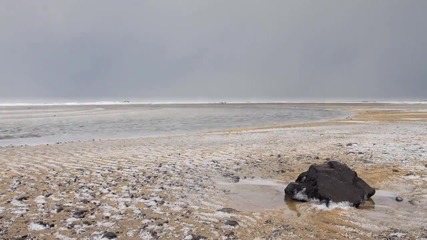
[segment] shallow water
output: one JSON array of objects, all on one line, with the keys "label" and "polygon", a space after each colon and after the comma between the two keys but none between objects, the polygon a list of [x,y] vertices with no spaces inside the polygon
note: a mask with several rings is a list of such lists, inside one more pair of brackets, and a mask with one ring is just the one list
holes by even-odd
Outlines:
[{"label": "shallow water", "polygon": [[417,227],[427,223],[427,206],[420,204],[414,204],[412,199],[404,199],[400,202],[396,201],[396,197],[400,195],[390,191],[378,190],[371,200],[366,202],[361,208],[364,212],[363,213],[364,217],[370,221],[374,222],[383,226],[398,228],[406,226],[409,227]]},{"label": "shallow water", "polygon": [[[418,226],[427,220],[427,211],[426,206],[411,203],[409,199],[405,199],[401,202],[396,201],[396,197],[401,195],[395,192],[383,190],[377,190],[375,195],[367,201],[358,209],[348,206],[350,205],[338,203],[328,207],[315,201],[307,202],[298,202],[285,198],[284,189],[288,184],[269,179],[245,179],[237,183],[219,182],[218,186],[225,191],[226,203],[226,207],[232,208],[244,212],[257,212],[276,209],[283,211],[285,219],[292,217],[299,217],[302,215],[307,216],[307,214],[313,213],[312,218],[318,217],[322,218],[321,212],[337,211],[348,211],[348,215],[357,214],[364,219],[367,223],[371,222],[381,226],[396,227],[406,225]],[[408,192],[408,187],[402,186],[400,193]],[[364,221],[360,224],[366,224]]]},{"label": "shallow water", "polygon": [[101,139],[130,138],[148,136],[171,135],[239,128],[270,126],[292,123],[310,122],[340,117],[344,114],[341,110],[318,107],[300,107],[278,104],[195,104],[191,105],[119,105],[47,106],[28,106],[0,107],[0,145],[35,144],[82,140]]},{"label": "shallow water", "polygon": [[263,179],[259,179],[245,180],[247,179],[239,181],[238,183],[229,183],[221,182],[218,184],[220,188],[227,191],[227,200],[228,198],[227,207],[235,209],[239,211],[246,211],[253,212],[266,210],[271,209],[284,208],[288,208],[284,200],[284,189],[286,186],[286,184],[277,182],[272,180]]}]

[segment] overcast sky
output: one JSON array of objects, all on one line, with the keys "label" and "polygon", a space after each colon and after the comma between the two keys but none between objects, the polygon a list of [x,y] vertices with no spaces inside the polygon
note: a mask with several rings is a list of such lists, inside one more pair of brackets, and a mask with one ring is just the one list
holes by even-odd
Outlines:
[{"label": "overcast sky", "polygon": [[0,5],[0,99],[148,99],[165,100],[180,99],[193,100],[202,99],[247,100],[262,99],[266,100],[360,98],[380,99],[387,98],[427,98],[427,0],[305,1],[298,0],[240,1],[115,1],[99,0],[51,1],[39,0],[35,1],[1,0]]}]

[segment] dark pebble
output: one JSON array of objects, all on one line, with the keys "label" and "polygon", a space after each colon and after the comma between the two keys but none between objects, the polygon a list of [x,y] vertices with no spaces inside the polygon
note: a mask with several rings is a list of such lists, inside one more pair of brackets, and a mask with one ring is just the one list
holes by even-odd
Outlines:
[{"label": "dark pebble", "polygon": [[227,220],[225,223],[225,225],[233,226],[234,227],[239,225],[237,221],[233,220]]},{"label": "dark pebble", "polygon": [[75,218],[84,218],[86,215],[88,211],[86,210],[78,210],[74,212],[72,216]]},{"label": "dark pebble", "polygon": [[65,209],[61,206],[57,206],[56,209],[57,214],[58,213],[63,211]]},{"label": "dark pebble", "polygon": [[21,201],[28,200],[28,196],[26,195],[22,195],[17,197],[16,198],[17,201]]},{"label": "dark pebble", "polygon": [[205,237],[200,235],[196,235],[192,234],[191,237],[192,235],[192,240],[197,240],[208,239]]},{"label": "dark pebble", "polygon": [[13,238],[16,240],[26,240],[31,238],[27,235],[24,235],[19,237]]},{"label": "dark pebble", "polygon": [[51,193],[45,193],[44,196],[45,197],[47,198],[51,196],[53,194]]},{"label": "dark pebble", "polygon": [[233,237],[235,235],[233,231],[227,231],[226,233],[225,231],[225,236],[228,237]]},{"label": "dark pebble", "polygon": [[117,238],[117,234],[112,232],[105,232],[102,237],[105,238],[109,239],[113,239]]},{"label": "dark pebble", "polygon": [[223,208],[216,210],[220,212],[231,213],[237,213],[238,211],[232,208]]},{"label": "dark pebble", "polygon": [[238,176],[232,176],[231,178],[232,182],[237,183],[240,181],[240,177]]},{"label": "dark pebble", "polygon": [[164,205],[165,203],[165,201],[163,200],[159,200],[161,201],[154,201],[160,205]]},{"label": "dark pebble", "polygon": [[399,196],[398,195],[395,199],[396,201],[400,202],[404,201],[402,200],[404,199]]},{"label": "dark pebble", "polygon": [[153,238],[158,238],[158,234],[155,230],[151,230],[150,233]]}]

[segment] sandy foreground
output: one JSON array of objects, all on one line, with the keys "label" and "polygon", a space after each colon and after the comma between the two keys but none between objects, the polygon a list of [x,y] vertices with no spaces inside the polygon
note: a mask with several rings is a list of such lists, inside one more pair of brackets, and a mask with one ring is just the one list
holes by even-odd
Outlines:
[{"label": "sandy foreground", "polygon": [[[348,238],[371,239],[427,239],[427,104],[413,105],[331,104],[330,107],[342,108],[358,114],[341,120],[254,129],[242,129],[219,132],[167,137],[152,137],[122,140],[105,140],[47,145],[0,148],[0,239],[100,239],[110,236],[107,232],[114,233],[120,239],[232,239],[335,239]],[[357,171],[360,177],[377,189],[377,194],[359,209],[350,208],[343,204],[334,205],[329,209],[315,202],[299,203],[284,200],[284,187],[314,163],[322,163],[330,159],[342,161]],[[396,196],[403,197],[403,202],[396,202]]]}]

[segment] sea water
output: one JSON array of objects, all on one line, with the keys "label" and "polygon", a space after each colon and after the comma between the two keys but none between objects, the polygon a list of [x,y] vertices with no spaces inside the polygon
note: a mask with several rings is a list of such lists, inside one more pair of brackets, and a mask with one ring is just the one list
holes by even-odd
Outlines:
[{"label": "sea water", "polygon": [[27,144],[31,145],[69,141],[83,141],[97,139],[133,138],[151,136],[175,135],[201,132],[220,131],[232,129],[264,127],[288,124],[318,121],[340,117],[345,114],[340,110],[318,106],[310,106],[283,104],[119,104],[113,105],[95,104],[76,105],[34,105],[0,106],[0,146]]}]

